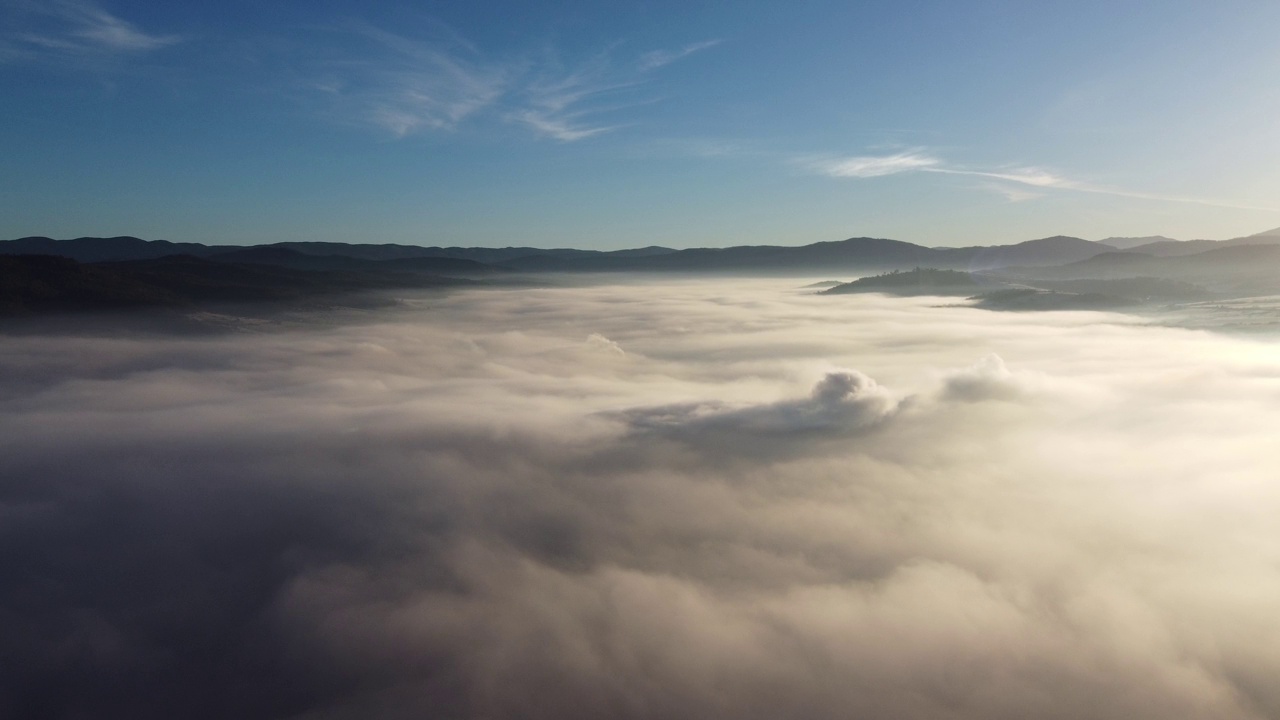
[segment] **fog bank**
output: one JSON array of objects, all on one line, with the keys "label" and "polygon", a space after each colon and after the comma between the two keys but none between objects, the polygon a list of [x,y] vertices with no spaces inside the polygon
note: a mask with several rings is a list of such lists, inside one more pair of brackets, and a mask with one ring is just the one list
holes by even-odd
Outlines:
[{"label": "fog bank", "polygon": [[1143,324],[1131,316],[1087,312],[1008,314],[941,305],[940,299],[810,295],[798,281],[737,279],[466,292],[417,298],[331,326],[301,324],[206,336],[76,335],[5,337],[0,345],[0,660],[0,715],[16,717],[463,718],[1280,718],[1280,574],[1275,428],[1280,425],[1280,344]]}]

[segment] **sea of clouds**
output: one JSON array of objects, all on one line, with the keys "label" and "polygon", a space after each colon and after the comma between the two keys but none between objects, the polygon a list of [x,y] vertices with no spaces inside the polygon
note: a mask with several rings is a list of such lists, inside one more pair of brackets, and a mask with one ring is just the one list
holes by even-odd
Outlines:
[{"label": "sea of clouds", "polygon": [[932,298],[820,297],[788,280],[619,281],[574,287],[487,289],[405,298],[398,307],[246,326],[243,330],[179,336],[102,330],[0,337],[0,716],[55,718],[1071,718],[1280,718],[1280,341],[1155,326],[1118,313],[990,313]]}]

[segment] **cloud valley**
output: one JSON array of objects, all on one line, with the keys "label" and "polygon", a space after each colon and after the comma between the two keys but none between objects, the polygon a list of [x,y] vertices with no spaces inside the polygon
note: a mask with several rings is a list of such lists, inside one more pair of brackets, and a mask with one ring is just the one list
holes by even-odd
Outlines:
[{"label": "cloud valley", "polygon": [[1,589],[0,715],[40,717],[549,717],[1260,718],[1280,715],[1278,624],[1280,542],[1273,434],[1280,397],[1280,353],[1271,342],[1148,325],[1131,316],[1097,313],[992,313],[921,298],[813,295],[786,279],[625,282],[606,285],[407,296],[397,309],[241,333],[177,336],[93,332],[6,337],[0,356]]}]

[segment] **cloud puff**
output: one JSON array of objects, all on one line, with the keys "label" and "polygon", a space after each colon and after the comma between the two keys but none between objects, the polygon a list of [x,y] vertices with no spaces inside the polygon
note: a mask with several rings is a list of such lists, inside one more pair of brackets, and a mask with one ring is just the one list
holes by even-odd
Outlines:
[{"label": "cloud puff", "polygon": [[687,280],[506,291],[467,290],[348,319],[301,316],[201,334],[115,333],[101,323],[72,332],[6,335],[0,355],[0,623],[0,715],[126,717],[566,717],[1266,718],[1280,714],[1275,607],[1280,598],[1274,523],[1280,503],[1271,475],[1280,367],[1269,343],[1152,326],[1114,314],[1004,314],[875,295],[836,305],[792,279]]},{"label": "cloud puff", "polygon": [[995,354],[990,354],[969,368],[949,374],[944,384],[943,394],[944,398],[965,401],[1000,400],[1014,400],[1023,395],[1023,389],[1006,366],[1002,358]]},{"label": "cloud puff", "polygon": [[617,343],[598,333],[591,333],[587,339],[587,347],[602,351],[610,354],[622,356],[626,353]]}]

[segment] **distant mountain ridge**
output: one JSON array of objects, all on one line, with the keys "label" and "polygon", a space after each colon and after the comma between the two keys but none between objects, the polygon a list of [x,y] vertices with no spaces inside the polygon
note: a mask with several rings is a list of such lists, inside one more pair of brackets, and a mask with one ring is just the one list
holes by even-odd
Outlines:
[{"label": "distant mountain ridge", "polygon": [[[302,270],[385,272],[397,269],[464,277],[514,272],[656,272],[767,273],[844,271],[865,273],[922,268],[983,272],[1012,268],[1051,267],[1069,265],[1105,255],[1134,253],[1150,257],[1182,257],[1227,247],[1280,244],[1279,228],[1248,236],[1222,241],[1177,241],[1158,236],[1107,239],[1101,243],[1070,236],[1054,236],[1006,245],[958,247],[928,247],[898,240],[862,237],[797,246],[763,245],[678,249],[656,246],[610,251],[562,248],[504,247],[433,247],[408,245],[323,242],[287,242],[250,246],[225,246],[138,239],[130,236],[60,240],[43,237],[30,237],[0,242],[0,255],[37,254],[60,256],[88,263],[155,259],[180,254],[221,262],[266,265]],[[1121,266],[1130,261],[1121,258],[1100,261]]]},{"label": "distant mountain ridge", "polygon": [[1108,246],[1078,238],[1060,236],[1001,246],[949,247],[932,248],[896,240],[866,237],[796,246],[759,245],[706,248],[675,249],[658,246],[611,251],[573,249],[426,247],[403,245],[318,242],[291,242],[252,246],[216,246],[122,237],[61,240],[38,236],[0,242],[0,255],[37,254],[60,256],[83,262],[146,260],[180,254],[209,259],[309,269],[366,269],[369,262],[399,262],[424,263],[429,259],[459,261],[450,271],[479,273],[516,270],[530,272],[767,272],[835,269],[880,271],[924,266],[962,270],[982,270],[1004,267],[1074,262],[1113,249]]},{"label": "distant mountain ridge", "polygon": [[[57,240],[41,236],[33,236],[0,242],[0,255],[30,254],[35,255],[49,255],[68,258],[81,262],[102,262],[155,259],[161,257],[186,254],[196,256],[204,256],[218,251],[213,247],[197,243],[175,243],[165,240],[145,240],[131,236],[101,237],[83,237],[65,240]],[[243,246],[220,246],[227,250],[239,249]]]},{"label": "distant mountain ridge", "polygon": [[1236,296],[1280,294],[1280,246],[1280,242],[1262,243],[1221,244],[1208,250],[1188,255],[1159,256],[1132,251],[1104,253],[1079,262],[1049,267],[1006,268],[995,274],[999,277],[1012,281],[1109,280],[1120,280],[1144,277],[1196,283],[1221,295]]},{"label": "distant mountain ridge", "polygon": [[1271,244],[1280,243],[1280,227],[1249,235],[1219,241],[1203,239],[1178,240],[1162,236],[1132,237],[1112,237],[1099,241],[1118,250],[1138,252],[1164,257],[1191,255],[1217,248],[1244,245]]},{"label": "distant mountain ridge", "polygon": [[406,245],[317,242],[294,242],[252,246],[214,246],[130,237],[55,239],[40,236],[0,242],[0,315],[70,312],[132,307],[173,308],[232,302],[306,303],[347,293],[410,288],[439,288],[539,282],[518,273],[571,272],[717,273],[739,275],[785,275],[840,272],[871,277],[830,292],[891,292],[897,294],[968,294],[978,287],[1005,287],[1018,293],[989,300],[1004,309],[1058,309],[1280,294],[1280,233],[1279,229],[1225,241],[1127,239],[1128,250],[1071,236],[1053,236],[1009,245],[932,248],[892,239],[862,237],[798,246],[767,245],[680,249],[656,246],[614,251],[572,249],[424,247]]}]

